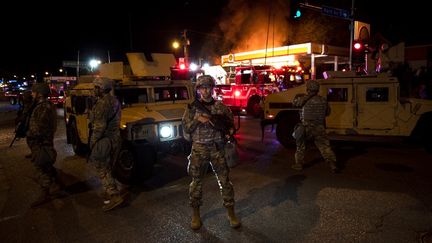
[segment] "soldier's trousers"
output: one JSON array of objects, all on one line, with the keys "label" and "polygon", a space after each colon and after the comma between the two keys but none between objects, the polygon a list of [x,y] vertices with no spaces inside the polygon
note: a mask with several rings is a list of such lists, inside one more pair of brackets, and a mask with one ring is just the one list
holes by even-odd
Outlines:
[{"label": "soldier's trousers", "polygon": [[38,182],[42,189],[48,190],[51,184],[54,182],[57,175],[57,171],[53,165],[56,160],[57,153],[53,146],[44,145],[40,145],[32,143],[31,145],[32,161],[35,167],[36,171],[36,175]]},{"label": "soldier's trousers", "polygon": [[112,168],[110,165],[109,161],[94,161],[95,167],[97,171],[103,189],[105,193],[109,196],[115,195],[119,193],[119,191],[116,183],[115,180],[112,175]]},{"label": "soldier's trousers", "polygon": [[112,169],[113,163],[110,162],[115,158],[116,158],[120,150],[120,137],[111,138],[105,137],[103,139],[99,139],[91,152],[90,159],[94,165],[97,171],[102,187],[104,191],[108,196],[112,196],[120,193],[119,192],[116,182],[112,174]]},{"label": "soldier's trousers", "polygon": [[226,208],[234,205],[234,192],[232,184],[229,179],[229,168],[225,161],[223,148],[218,148],[216,144],[209,145],[193,143],[192,147],[192,151],[188,158],[189,160],[188,169],[187,167],[188,173],[192,178],[189,188],[189,198],[191,207],[198,207],[202,205],[202,180],[206,172],[203,168],[207,168],[205,163],[210,163],[217,180],[223,200],[223,204]]},{"label": "soldier's trousers", "polygon": [[316,146],[319,150],[322,156],[327,163],[332,167],[334,167],[336,163],[336,157],[330,145],[329,141],[325,132],[325,128],[323,125],[309,124],[305,124],[305,135],[302,139],[298,139],[296,142],[295,162],[298,164],[304,164],[304,156],[306,148],[306,142],[312,140],[313,140]]}]

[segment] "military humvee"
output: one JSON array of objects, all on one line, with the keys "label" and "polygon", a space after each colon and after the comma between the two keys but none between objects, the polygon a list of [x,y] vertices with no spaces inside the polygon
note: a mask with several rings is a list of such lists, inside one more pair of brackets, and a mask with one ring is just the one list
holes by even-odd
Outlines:
[{"label": "military humvee", "polygon": [[[169,80],[167,70],[158,71],[154,70],[147,73],[158,73],[159,76],[142,74],[143,70],[135,72],[142,75],[113,75],[113,70],[123,70],[122,63],[115,64],[111,63],[106,67],[101,67],[101,76],[113,78],[115,82],[113,93],[122,104],[120,128],[123,142],[122,147],[114,167],[114,173],[117,179],[125,183],[136,181],[149,176],[156,161],[156,156],[158,152],[188,151],[188,143],[184,140],[181,122],[183,114],[188,104],[194,100],[194,90],[190,80]],[[79,155],[88,153],[89,129],[89,113],[95,102],[93,91],[92,77],[86,83],[82,77],[78,84],[69,90],[65,102],[65,119],[67,131],[67,142],[72,145],[74,152]],[[144,60],[138,53],[128,54],[129,62],[134,61],[138,56]],[[153,54],[153,62],[164,63],[159,54]],[[173,65],[170,60],[169,65]]]},{"label": "military humvee", "polygon": [[[364,138],[392,136],[413,138],[422,142],[428,151],[432,151],[432,100],[426,100],[411,98],[400,98],[399,93],[399,83],[397,78],[382,74],[363,76],[358,76],[353,72],[339,72],[334,71],[324,73],[327,78],[317,80],[320,84],[320,95],[327,98],[332,112],[326,119],[326,131],[331,140],[342,139],[346,140]],[[295,125],[299,120],[299,108],[292,107],[292,102],[295,96],[300,93],[306,93],[306,84],[285,91],[269,95],[264,101],[264,116],[261,123],[264,133],[264,127],[269,124],[276,124],[276,134],[278,141],[287,148],[296,144],[291,135]]]}]

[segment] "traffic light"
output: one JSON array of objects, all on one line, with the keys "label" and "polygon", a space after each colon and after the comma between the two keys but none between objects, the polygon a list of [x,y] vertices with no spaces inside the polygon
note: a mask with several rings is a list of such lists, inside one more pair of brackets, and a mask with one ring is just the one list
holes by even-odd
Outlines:
[{"label": "traffic light", "polygon": [[300,0],[290,0],[290,15],[291,19],[298,20],[302,15],[302,10],[300,6]]},{"label": "traffic light", "polygon": [[364,48],[364,46],[362,42],[356,41],[353,46],[354,47],[354,51],[358,52],[362,52]]},{"label": "traffic light", "polygon": [[359,40],[355,40],[353,44],[352,55],[352,63],[354,67],[363,67],[365,63],[365,61],[367,50],[367,44]]}]

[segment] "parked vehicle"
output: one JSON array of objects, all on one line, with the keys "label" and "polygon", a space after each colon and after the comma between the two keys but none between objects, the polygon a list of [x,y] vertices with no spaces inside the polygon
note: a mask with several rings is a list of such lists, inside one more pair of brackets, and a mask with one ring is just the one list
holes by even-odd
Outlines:
[{"label": "parked vehicle", "polygon": [[[151,174],[153,166],[156,162],[158,152],[189,152],[190,144],[183,138],[182,117],[188,104],[192,103],[194,99],[194,90],[190,80],[172,80],[164,78],[160,75],[151,75],[147,77],[131,76],[115,80],[116,84],[113,93],[118,98],[122,105],[120,126],[122,138],[122,147],[114,167],[114,171],[116,178],[125,183],[137,181],[147,177]],[[80,79],[79,83],[69,90],[65,102],[65,120],[67,131],[67,142],[72,145],[76,154],[83,155],[89,150],[88,146],[89,132],[89,114],[95,102],[93,91],[94,87],[92,83],[82,83],[84,79]],[[107,66],[113,66],[112,62]],[[159,74],[158,69],[154,73]],[[158,60],[156,55],[153,59]],[[115,71],[119,69],[114,66]]]},{"label": "parked vehicle", "polygon": [[[353,72],[326,72],[327,79],[316,80],[320,83],[320,95],[327,97],[332,112],[326,119],[326,130],[329,135],[330,139],[344,139],[348,140],[363,137],[373,138],[378,137],[395,137],[410,138],[422,142],[428,151],[432,152],[432,101],[412,98],[400,98],[399,83],[397,78],[388,76],[388,74],[382,73],[376,75],[358,76]],[[285,147],[292,147],[295,143],[291,135],[294,127],[299,121],[299,108],[292,107],[292,102],[295,96],[300,93],[306,93],[306,84],[285,91],[268,95],[264,101],[264,116],[261,124],[263,128],[270,124],[277,124],[276,133],[278,141]]]}]

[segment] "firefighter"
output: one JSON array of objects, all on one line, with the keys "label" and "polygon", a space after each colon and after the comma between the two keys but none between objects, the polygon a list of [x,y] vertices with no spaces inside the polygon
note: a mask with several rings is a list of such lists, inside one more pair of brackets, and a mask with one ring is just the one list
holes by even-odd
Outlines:
[{"label": "firefighter", "polygon": [[294,132],[296,141],[295,164],[291,167],[296,170],[302,170],[304,162],[304,154],[306,149],[305,142],[312,139],[320,152],[322,156],[329,165],[332,172],[336,173],[340,172],[336,164],[336,158],[325,132],[325,117],[330,114],[330,108],[326,99],[318,94],[320,86],[318,82],[314,80],[309,80],[306,85],[307,90],[307,94],[302,96],[296,96],[293,102],[293,106],[302,107],[300,114],[301,123],[296,130],[303,130]]},{"label": "firefighter", "polygon": [[200,229],[202,225],[199,208],[202,204],[202,180],[206,170],[204,168],[210,162],[220,188],[220,192],[223,200],[223,205],[227,210],[229,222],[232,228],[238,228],[241,224],[234,213],[234,191],[233,186],[229,178],[229,168],[226,162],[224,155],[225,138],[226,134],[215,125],[218,122],[213,119],[212,115],[218,114],[228,118],[225,122],[225,126],[229,128],[227,133],[234,133],[234,124],[233,115],[229,108],[220,102],[213,99],[212,95],[215,84],[215,80],[209,75],[203,75],[198,78],[196,84],[196,88],[201,97],[189,106],[183,117],[183,124],[185,132],[189,133],[192,141],[192,151],[188,158],[189,161],[187,170],[192,179],[189,188],[189,203],[193,210],[191,228],[194,230]]}]

